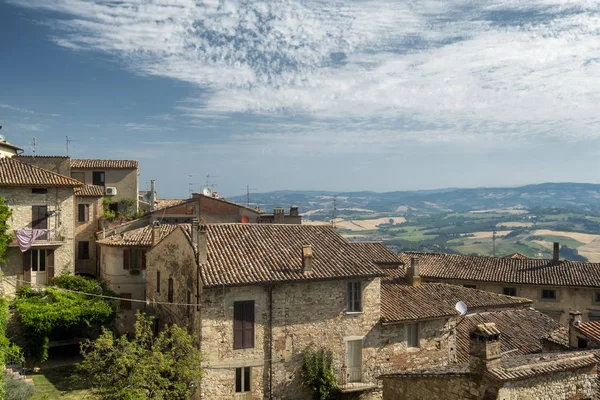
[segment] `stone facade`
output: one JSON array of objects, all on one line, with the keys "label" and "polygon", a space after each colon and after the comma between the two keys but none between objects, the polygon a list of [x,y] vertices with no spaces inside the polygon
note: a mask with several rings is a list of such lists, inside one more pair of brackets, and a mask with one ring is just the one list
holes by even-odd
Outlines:
[{"label": "stone facade", "polygon": [[480,399],[479,387],[468,376],[446,376],[442,377],[415,377],[411,379],[409,384],[404,380],[399,379],[392,377],[385,377],[382,379],[383,385],[383,400],[390,400],[411,399],[418,400],[431,400],[435,399],[454,400]]},{"label": "stone facade", "polygon": [[[75,196],[75,203],[74,217],[75,229],[75,251],[76,255],[75,270],[77,274],[84,274],[96,277],[99,275],[97,257],[96,232],[101,229],[100,219],[103,213],[102,197],[80,196]],[[81,203],[89,206],[89,217],[88,221],[79,221],[78,214],[78,208]],[[80,254],[80,249],[79,242],[88,242],[89,246],[88,258],[85,258],[85,255]]]},{"label": "stone facade", "polygon": [[5,197],[7,205],[12,209],[12,216],[8,222],[11,230],[32,229],[32,206],[47,206],[47,210],[55,213],[47,218],[47,225],[50,232],[46,240],[38,239],[28,252],[40,250],[47,250],[54,255],[47,259],[48,267],[44,274],[40,272],[26,279],[24,265],[27,254],[21,252],[15,240],[8,247],[6,257],[6,262],[2,269],[5,277],[8,281],[3,286],[5,295],[12,295],[17,287],[22,284],[23,279],[45,284],[55,274],[66,272],[74,273],[75,269],[74,238],[74,196],[72,187],[60,188],[51,187],[46,189],[46,193],[32,193],[32,187],[0,187],[0,197]]},{"label": "stone facade", "polygon": [[[71,167],[71,177],[89,185],[93,185],[93,172],[103,171],[105,174],[105,180],[104,187],[117,187],[117,194],[113,196],[109,196],[111,201],[117,203],[124,199],[132,199],[134,202],[134,208],[131,212],[136,213],[138,210],[138,168],[105,168],[91,169],[75,168]],[[124,212],[120,203],[119,205],[119,212]]]},{"label": "stone facade", "polygon": [[34,165],[40,168],[47,170],[66,176],[71,176],[70,157],[66,156],[31,156],[20,155],[13,158],[23,162]]},{"label": "stone facade", "polygon": [[527,400],[531,399],[542,400],[553,400],[566,399],[570,400],[581,399],[592,399],[596,398],[596,375],[597,369],[595,365],[584,369],[579,369],[540,376],[535,378],[504,383],[502,387],[500,387],[496,398],[500,400]]}]

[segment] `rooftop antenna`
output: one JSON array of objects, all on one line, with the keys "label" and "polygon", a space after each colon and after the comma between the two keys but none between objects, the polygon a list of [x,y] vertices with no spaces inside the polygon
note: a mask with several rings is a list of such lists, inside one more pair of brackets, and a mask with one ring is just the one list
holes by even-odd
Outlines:
[{"label": "rooftop antenna", "polygon": [[68,136],[66,136],[66,155],[69,156],[69,149],[70,143],[76,141],[80,141],[78,140],[72,139]]},{"label": "rooftop antenna", "polygon": [[333,210],[331,223],[334,228],[335,226],[335,222],[337,210],[337,195],[334,195],[333,198]]},{"label": "rooftop antenna", "polygon": [[210,188],[214,193],[214,189],[217,185],[218,186],[213,180],[211,183],[210,178],[218,178],[218,176],[215,176],[208,174],[206,176],[206,186],[204,187]]},{"label": "rooftop antenna", "polygon": [[33,154],[33,158],[35,158],[36,154],[37,147],[38,143],[37,137],[33,137],[31,143],[31,149]]},{"label": "rooftop antenna", "polygon": [[496,255],[496,233],[497,233],[494,229],[493,234],[493,257],[497,256]]},{"label": "rooftop antenna", "polygon": [[247,206],[250,206],[250,191],[253,190],[259,190],[255,188],[250,188],[249,184],[248,183],[245,189],[242,189],[246,191],[247,202],[246,203]]}]

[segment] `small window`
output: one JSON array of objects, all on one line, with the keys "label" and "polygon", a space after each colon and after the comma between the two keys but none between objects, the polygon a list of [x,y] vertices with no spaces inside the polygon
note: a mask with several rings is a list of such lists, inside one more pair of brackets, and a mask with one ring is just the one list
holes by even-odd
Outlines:
[{"label": "small window", "polygon": [[87,260],[90,258],[89,249],[89,241],[79,241],[78,244],[78,259],[81,260]]},{"label": "small window", "polygon": [[464,284],[463,287],[472,289],[476,289],[476,285],[468,284]]},{"label": "small window", "polygon": [[92,179],[93,185],[104,186],[105,184],[105,175],[104,171],[93,171],[92,175]]},{"label": "small window", "polygon": [[120,296],[121,300],[120,301],[120,309],[123,310],[129,310],[132,308],[131,305],[132,301],[128,301],[132,299],[132,294],[130,293],[121,293]]},{"label": "small window", "polygon": [[236,368],[235,389],[235,393],[246,393],[251,391],[251,367],[243,367],[241,368]]},{"label": "small window", "polygon": [[416,348],[420,347],[419,332],[419,325],[418,323],[414,323],[412,324],[407,324],[407,347],[412,348]]},{"label": "small window", "polygon": [[157,271],[156,274],[156,290],[159,294],[160,292],[160,271]]},{"label": "small window", "polygon": [[542,289],[541,298],[545,300],[556,300],[557,298],[556,294],[556,290],[550,289]]},{"label": "small window", "polygon": [[347,287],[347,312],[362,312],[362,286],[360,281],[356,282],[348,282]]},{"label": "small window", "polygon": [[168,301],[172,303],[174,298],[174,289],[173,284],[174,286],[173,279],[174,278],[169,278],[168,283]]},{"label": "small window", "polygon": [[42,272],[46,271],[46,258],[47,254],[45,249],[31,249],[31,272]]},{"label": "small window", "polygon": [[580,349],[584,349],[588,347],[588,343],[587,339],[582,338],[578,338],[578,348]]},{"label": "small window", "polygon": [[31,194],[47,194],[47,189],[45,188],[32,188],[31,192],[33,193]]},{"label": "small window", "polygon": [[78,222],[88,222],[89,220],[89,204],[79,204],[78,207]]},{"label": "small window", "polygon": [[234,303],[234,322],[233,326],[234,330],[234,335],[233,348],[236,349],[254,348],[254,328],[255,318],[254,301],[238,301]]},{"label": "small window", "polygon": [[504,287],[502,290],[503,294],[509,296],[516,296],[516,293],[517,291],[515,287]]},{"label": "small window", "polygon": [[599,292],[595,292],[594,295],[594,303],[599,303],[600,305],[600,290]]}]

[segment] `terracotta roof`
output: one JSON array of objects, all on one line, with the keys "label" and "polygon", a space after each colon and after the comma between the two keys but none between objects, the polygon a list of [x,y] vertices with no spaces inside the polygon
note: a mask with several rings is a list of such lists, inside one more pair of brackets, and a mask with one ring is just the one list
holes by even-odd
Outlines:
[{"label": "terracotta roof", "polygon": [[[152,244],[152,225],[148,225],[144,227],[135,229],[101,239],[96,243],[112,246],[131,246],[150,247]],[[161,240],[178,227],[180,225],[174,224],[164,224],[160,226],[160,236]]]},{"label": "terracotta roof", "polygon": [[591,321],[587,322],[583,322],[574,328],[590,339],[599,343],[600,343],[600,321]]},{"label": "terracotta roof", "polygon": [[[193,196],[191,200],[195,199],[196,198],[206,198],[219,201],[242,208],[244,208],[257,214],[261,213],[257,210],[251,207],[241,204],[226,200],[226,199],[219,197],[217,197],[207,196],[202,193],[193,193]],[[190,200],[191,199],[187,199],[186,201]]]},{"label": "terracotta roof", "polygon": [[505,256],[502,258],[510,258],[523,259],[527,259],[530,258],[518,252],[516,252]]},{"label": "terracotta roof", "polygon": [[155,203],[156,203],[154,212],[155,211],[179,205],[184,203],[190,200],[191,199],[163,199],[159,200],[156,200]]},{"label": "terracotta roof", "polygon": [[103,197],[105,188],[103,186],[91,185],[86,185],[80,188],[76,189],[75,190],[75,195],[79,197]]},{"label": "terracotta roof", "polygon": [[363,255],[367,257],[372,261],[379,264],[384,264],[399,265],[401,261],[397,254],[392,251],[388,248],[381,242],[351,242],[352,246],[358,249]]},{"label": "terracotta roof", "polygon": [[438,253],[404,252],[399,254],[405,265],[410,264],[410,256],[418,256],[420,260],[420,268],[421,276],[425,278],[462,280],[469,281],[479,281],[558,286],[600,287],[600,263],[578,262],[561,260],[557,265],[552,264],[552,260],[540,259],[503,258],[484,256],[473,256]]},{"label": "terracotta roof", "polygon": [[457,302],[462,301],[466,303],[470,311],[493,308],[514,307],[523,307],[531,305],[531,300],[522,298],[508,296],[465,287],[441,283],[423,283],[417,286],[410,286],[405,281],[396,279],[392,281],[383,278],[381,285],[381,315],[383,322],[397,322],[449,317],[455,317],[459,315],[455,308]]},{"label": "terracotta roof", "polygon": [[15,159],[6,157],[0,158],[0,186],[33,186],[56,187],[78,187],[83,185],[82,183],[69,177],[55,173]]},{"label": "terracotta roof", "polygon": [[543,338],[544,340],[549,341],[568,349],[569,347],[568,331],[566,327],[561,327],[553,331]]},{"label": "terracotta roof", "polygon": [[80,169],[94,169],[98,168],[115,169],[134,169],[138,168],[138,160],[114,160],[92,159],[71,159],[71,168]]},{"label": "terracotta roof", "polygon": [[501,352],[508,352],[505,357],[513,357],[519,355],[538,353],[542,351],[542,339],[560,328],[560,324],[550,317],[531,308],[512,309],[468,314],[458,322],[456,330],[456,353],[458,362],[465,362],[469,360],[470,340],[469,334],[478,324],[494,322],[502,335]]}]

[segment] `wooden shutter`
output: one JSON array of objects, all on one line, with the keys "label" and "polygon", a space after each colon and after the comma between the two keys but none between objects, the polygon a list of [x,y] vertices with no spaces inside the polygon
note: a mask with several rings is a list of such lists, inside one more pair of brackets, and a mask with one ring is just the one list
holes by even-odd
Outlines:
[{"label": "wooden shutter", "polygon": [[55,276],[54,257],[54,249],[47,249],[46,252],[46,265],[47,277],[48,283]]},{"label": "wooden shutter", "polygon": [[244,314],[243,337],[243,348],[254,348],[254,301],[246,301],[244,305]]},{"label": "wooden shutter", "polygon": [[25,284],[29,284],[30,281],[31,283],[31,250],[29,250],[21,254],[23,254],[23,266],[24,276],[23,280],[25,281]]},{"label": "wooden shutter", "polygon": [[243,326],[243,322],[244,302],[234,302],[234,349],[243,349],[243,333],[244,331]]},{"label": "wooden shutter", "polygon": [[129,250],[130,249],[126,248],[124,249],[123,250],[123,269],[125,270],[129,270],[129,266],[130,258]]}]

